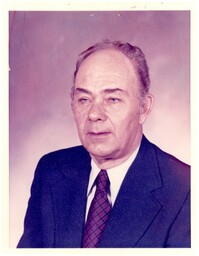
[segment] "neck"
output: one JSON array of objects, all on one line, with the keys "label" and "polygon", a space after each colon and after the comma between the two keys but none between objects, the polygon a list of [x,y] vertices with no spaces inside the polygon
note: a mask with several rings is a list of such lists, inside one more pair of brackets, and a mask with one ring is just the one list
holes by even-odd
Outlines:
[{"label": "neck", "polygon": [[118,166],[124,162],[133,154],[140,144],[141,143],[142,135],[138,141],[137,139],[137,141],[128,153],[121,157],[100,157],[95,155],[91,155],[92,158],[96,164],[100,169],[104,169],[107,170],[115,167]]}]

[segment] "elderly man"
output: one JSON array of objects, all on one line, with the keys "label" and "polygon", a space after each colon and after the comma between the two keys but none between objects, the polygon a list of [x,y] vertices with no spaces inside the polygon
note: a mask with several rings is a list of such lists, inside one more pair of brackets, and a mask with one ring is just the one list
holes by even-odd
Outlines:
[{"label": "elderly man", "polygon": [[72,108],[82,146],[65,149],[50,153],[42,157],[37,167],[31,190],[31,194],[25,219],[24,232],[17,248],[154,248],[177,247],[190,247],[190,179],[189,166],[163,151],[147,140],[143,133],[142,126],[151,111],[153,103],[153,97],[149,92],[150,81],[148,69],[144,54],[138,47],[123,42],[106,40],[96,44],[80,54],[74,75],[74,85],[71,92]]}]

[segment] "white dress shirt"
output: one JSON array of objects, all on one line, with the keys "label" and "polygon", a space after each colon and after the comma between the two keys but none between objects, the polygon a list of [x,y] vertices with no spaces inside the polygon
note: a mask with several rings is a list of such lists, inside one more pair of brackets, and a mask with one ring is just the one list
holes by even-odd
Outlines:
[{"label": "white dress shirt", "polygon": [[[121,185],[126,174],[130,166],[134,160],[138,152],[139,148],[139,146],[128,159],[124,162],[118,166],[115,167],[107,170],[107,172],[110,182],[110,192],[109,199],[113,207],[115,201]],[[91,163],[91,167],[92,167],[89,179],[89,183],[87,193],[87,199],[86,216],[86,220],[87,218],[88,212],[93,198],[96,190],[96,187],[94,183],[96,178],[100,171],[101,170],[95,163],[92,158]]]}]

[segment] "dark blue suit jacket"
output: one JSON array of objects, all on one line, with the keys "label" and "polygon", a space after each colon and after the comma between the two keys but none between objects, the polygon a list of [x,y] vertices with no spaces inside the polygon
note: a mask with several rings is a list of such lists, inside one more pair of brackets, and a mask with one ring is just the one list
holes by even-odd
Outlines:
[{"label": "dark blue suit jacket", "polygon": [[[127,172],[112,210],[110,218],[104,232],[100,245],[100,247],[108,248],[149,248],[180,247],[190,247],[190,179],[189,166],[181,162],[172,156],[162,151],[143,136],[141,147],[135,160]],[[62,150],[45,155],[40,161],[37,167],[31,190],[31,194],[25,219],[25,223],[24,232],[18,244],[18,248],[79,248],[81,247],[85,216],[87,193],[87,189],[91,168],[90,163],[91,159],[87,151],[81,146]]]}]

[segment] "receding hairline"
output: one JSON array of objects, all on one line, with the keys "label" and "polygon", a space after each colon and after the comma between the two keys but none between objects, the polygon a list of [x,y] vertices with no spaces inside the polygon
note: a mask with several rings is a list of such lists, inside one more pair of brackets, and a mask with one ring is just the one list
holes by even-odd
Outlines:
[{"label": "receding hairline", "polygon": [[[92,53],[86,58],[82,61],[80,66],[79,67],[77,72],[76,75],[75,79],[76,79],[78,73],[82,66],[93,57],[94,57],[98,55],[100,56],[101,53],[110,52],[116,53],[116,55],[111,56],[107,54],[108,55],[106,56],[111,58],[116,56],[117,58],[117,53],[120,56],[124,57],[125,60],[126,58],[126,64],[130,64],[129,69],[127,69],[131,72],[135,73],[138,80],[139,80],[139,75],[137,70],[136,63],[132,58],[132,60],[128,58],[125,54],[117,49],[113,48],[107,48],[103,49],[100,49]],[[122,63],[125,63],[123,62],[125,61],[121,60]],[[75,80],[73,81],[75,82]],[[114,61],[113,62],[114,64]]]},{"label": "receding hairline", "polygon": [[73,82],[73,86],[74,86],[76,78],[76,76],[78,72],[80,67],[87,58],[97,52],[105,50],[113,50],[117,52],[121,52],[121,54],[127,57],[131,63],[140,83],[140,91],[143,96],[149,91],[150,83],[149,69],[147,63],[145,56],[143,52],[139,47],[135,45],[131,45],[130,43],[121,41],[111,41],[108,39],[106,39],[91,46],[87,49],[81,53],[79,55],[76,64],[76,68],[74,74]]}]

